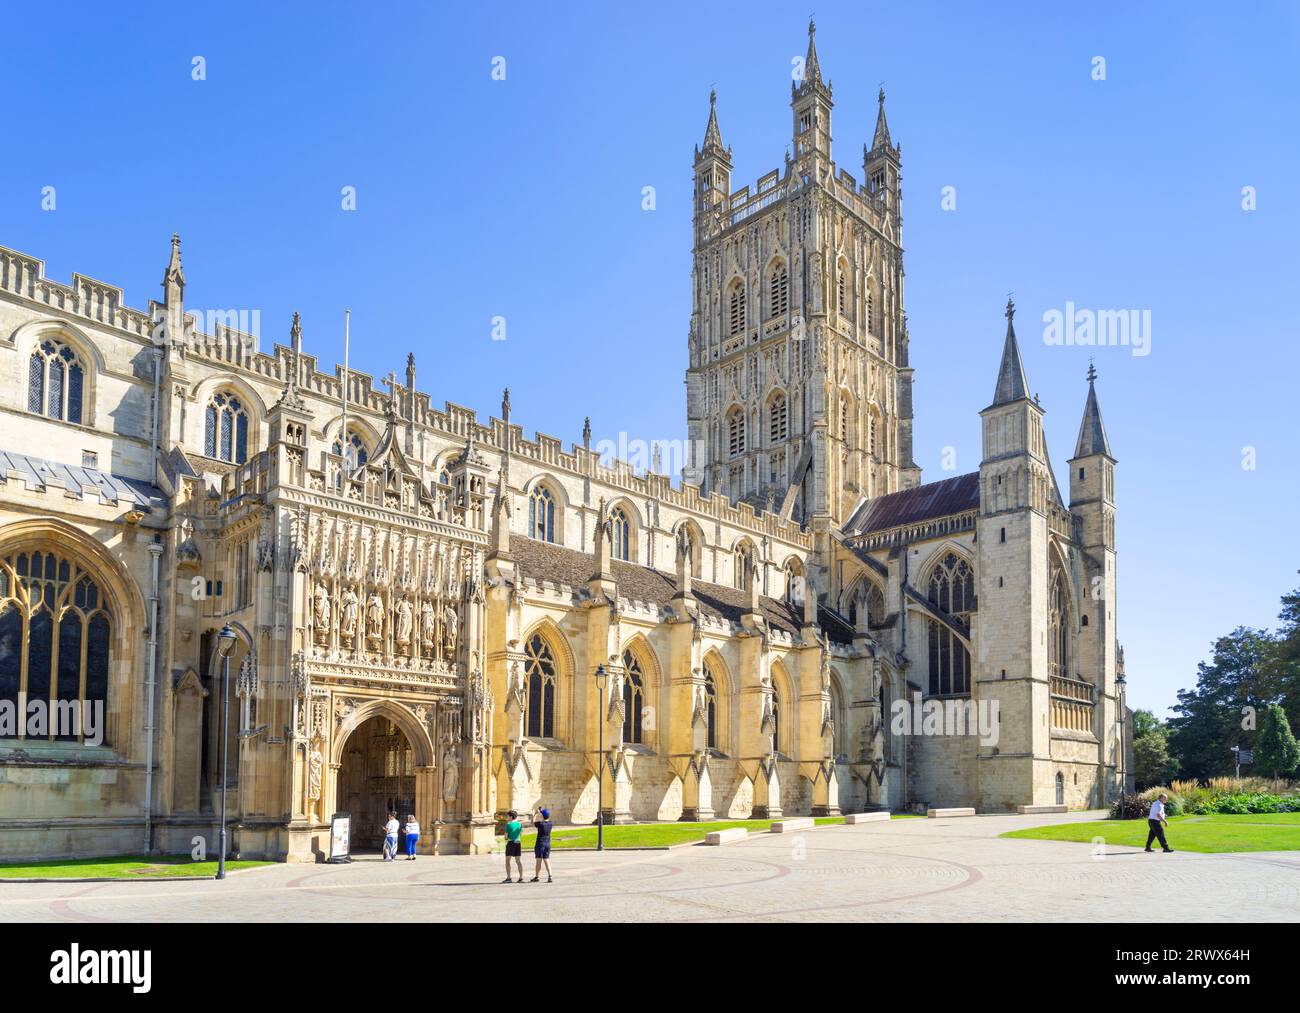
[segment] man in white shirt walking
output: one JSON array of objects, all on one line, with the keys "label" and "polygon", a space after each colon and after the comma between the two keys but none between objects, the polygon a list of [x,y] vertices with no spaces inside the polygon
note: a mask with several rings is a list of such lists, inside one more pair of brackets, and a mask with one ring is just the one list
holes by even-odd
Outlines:
[{"label": "man in white shirt walking", "polygon": [[1152,853],[1152,841],[1159,839],[1163,852],[1170,853],[1175,849],[1170,848],[1166,840],[1164,828],[1167,824],[1166,811],[1167,794],[1161,793],[1158,798],[1152,803],[1148,818],[1149,832],[1145,848],[1146,853]]}]

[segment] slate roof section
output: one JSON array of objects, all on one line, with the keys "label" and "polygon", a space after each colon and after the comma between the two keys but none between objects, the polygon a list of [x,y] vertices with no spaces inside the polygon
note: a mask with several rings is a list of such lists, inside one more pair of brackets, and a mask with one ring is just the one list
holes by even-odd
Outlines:
[{"label": "slate roof section", "polygon": [[953,515],[979,508],[979,472],[973,472],[959,476],[870,499],[861,504],[843,528],[845,535],[851,537]]},{"label": "slate roof section", "polygon": [[52,486],[81,495],[88,493],[98,493],[101,504],[120,504],[139,507],[146,511],[165,508],[166,501],[161,491],[153,485],[139,480],[120,477],[94,468],[79,467],[50,461],[11,451],[0,450],[0,481],[22,480],[30,491],[41,491]]},{"label": "slate roof section", "polygon": [[[595,555],[513,534],[510,540],[510,552],[521,575],[529,580],[568,585],[576,589],[583,588],[596,570]],[[676,576],[651,568],[615,560],[611,564],[620,597],[653,603],[666,606],[677,592]],[[693,578],[692,590],[701,614],[714,619],[738,623],[748,607],[747,592]],[[802,608],[775,598],[760,596],[760,610],[769,628],[797,636],[802,626]],[[819,621],[833,642],[850,643],[852,634],[825,609],[819,607]]]}]

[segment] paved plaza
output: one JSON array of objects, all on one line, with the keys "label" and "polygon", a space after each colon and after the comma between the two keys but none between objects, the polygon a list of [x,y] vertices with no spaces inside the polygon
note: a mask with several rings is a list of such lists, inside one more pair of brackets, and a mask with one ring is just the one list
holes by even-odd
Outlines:
[{"label": "paved plaza", "polygon": [[[1090,844],[998,839],[1007,830],[1101,817],[1097,812],[1063,816],[987,816],[947,819],[916,819],[824,828],[793,835],[757,834],[742,843],[721,847],[690,846],[666,851],[555,852],[555,883],[502,884],[503,856],[445,856],[387,863],[366,856],[347,866],[278,865],[233,874],[225,881],[0,884],[0,921],[100,922],[107,921],[391,921],[399,905],[404,921],[989,921],[1300,921],[1300,853],[1201,854],[1186,852],[1149,855],[1128,847],[1105,847],[1097,858]],[[532,875],[531,854],[525,854],[526,877]]]}]

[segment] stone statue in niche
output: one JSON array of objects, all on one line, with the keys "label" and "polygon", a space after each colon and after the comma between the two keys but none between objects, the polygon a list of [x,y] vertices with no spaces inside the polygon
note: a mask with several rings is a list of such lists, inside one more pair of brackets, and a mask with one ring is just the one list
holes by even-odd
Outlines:
[{"label": "stone statue in niche", "polygon": [[345,643],[350,645],[356,633],[357,623],[359,616],[359,599],[355,591],[350,587],[345,590],[341,601],[340,614],[340,631]]},{"label": "stone statue in niche", "polygon": [[420,619],[420,633],[425,652],[431,654],[437,643],[437,613],[434,603],[429,599],[424,599],[421,604]]},{"label": "stone statue in niche", "polygon": [[405,646],[410,644],[413,624],[413,611],[409,600],[404,597],[399,599],[396,611],[396,638],[398,643]]},{"label": "stone statue in niche", "polygon": [[449,662],[454,661],[457,647],[459,630],[459,619],[454,605],[449,604],[444,608],[443,621],[443,650],[444,660]]},{"label": "stone statue in niche", "polygon": [[458,760],[456,744],[450,741],[446,744],[443,754],[442,794],[444,801],[450,805],[454,803],[458,795],[459,777]]},{"label": "stone statue in niche", "polygon": [[313,602],[313,621],[317,637],[322,642],[326,640],[330,631],[330,602],[328,592],[323,582],[318,582],[315,587]]},{"label": "stone statue in niche", "polygon": [[370,640],[375,641],[382,640],[385,616],[383,602],[377,593],[372,591],[367,603],[367,634]]}]

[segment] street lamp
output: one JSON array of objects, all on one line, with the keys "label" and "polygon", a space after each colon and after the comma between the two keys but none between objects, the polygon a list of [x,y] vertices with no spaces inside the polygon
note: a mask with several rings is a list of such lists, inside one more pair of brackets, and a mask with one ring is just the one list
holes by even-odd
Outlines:
[{"label": "street lamp", "polygon": [[222,769],[219,867],[215,878],[222,881],[225,877],[225,864],[227,849],[226,811],[227,799],[227,764],[229,689],[229,660],[237,641],[237,635],[227,623],[218,634],[218,653],[223,662],[221,765]]},{"label": "street lamp", "polygon": [[603,741],[604,709],[604,690],[608,673],[604,665],[600,664],[596,667],[595,678],[597,683],[599,696],[598,715],[598,733],[599,737],[598,760],[598,804],[597,827],[597,850],[603,850],[603,772],[604,760]]}]

